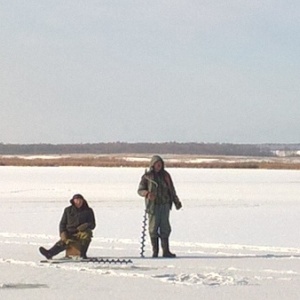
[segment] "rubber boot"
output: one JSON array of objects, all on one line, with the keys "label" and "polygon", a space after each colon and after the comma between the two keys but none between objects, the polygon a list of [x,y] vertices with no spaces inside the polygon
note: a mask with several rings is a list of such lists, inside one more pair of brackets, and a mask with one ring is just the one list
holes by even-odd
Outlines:
[{"label": "rubber boot", "polygon": [[153,253],[152,256],[153,258],[157,258],[158,257],[159,249],[159,239],[157,238],[151,238],[152,249]]},{"label": "rubber boot", "polygon": [[87,256],[87,252],[90,242],[86,243],[81,245],[80,254],[81,252],[80,257],[84,259],[85,259],[89,258]]},{"label": "rubber boot", "polygon": [[65,250],[67,246],[60,242],[57,242],[53,247],[48,250],[43,247],[40,247],[39,249],[40,253],[48,259],[52,259],[52,257]]},{"label": "rubber boot", "polygon": [[170,258],[175,258],[176,256],[176,255],[170,252],[169,247],[169,239],[167,238],[162,238],[161,241],[163,252],[163,257]]}]

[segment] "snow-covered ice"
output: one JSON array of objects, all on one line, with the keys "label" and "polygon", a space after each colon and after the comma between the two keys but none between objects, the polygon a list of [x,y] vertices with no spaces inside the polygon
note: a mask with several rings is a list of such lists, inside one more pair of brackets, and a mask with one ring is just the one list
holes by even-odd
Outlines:
[{"label": "snow-covered ice", "polygon": [[[1,199],[0,220],[0,299],[139,299],[168,298],[175,299],[300,299],[300,248],[299,244],[300,206],[299,196],[300,172],[280,170],[184,169],[170,169],[178,194],[183,203],[183,210],[172,210],[171,216],[172,232],[170,240],[171,248],[177,255],[177,259],[152,258],[147,234],[145,258],[140,257],[140,241],[144,208],[144,200],[135,193],[143,170],[139,168],[47,167],[0,167],[0,190]],[[40,264],[41,256],[38,252],[39,245],[49,247],[58,239],[58,224],[64,208],[74,193],[82,193],[96,213],[97,226],[88,256],[123,257],[132,259],[132,264],[122,265],[87,263],[71,263],[55,265]]]}]

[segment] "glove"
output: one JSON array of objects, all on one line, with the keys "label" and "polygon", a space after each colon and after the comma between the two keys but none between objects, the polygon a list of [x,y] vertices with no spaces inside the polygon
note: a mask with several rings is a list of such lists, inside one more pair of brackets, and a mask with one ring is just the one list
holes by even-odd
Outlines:
[{"label": "glove", "polygon": [[182,208],[182,204],[179,200],[174,203],[176,208],[176,210],[178,210]]},{"label": "glove", "polygon": [[90,223],[84,223],[80,225],[77,227],[78,232],[79,231],[84,231],[88,228],[89,224]]},{"label": "glove", "polygon": [[89,240],[91,239],[91,235],[92,235],[90,232],[86,231],[80,231],[76,234],[76,238],[81,241],[85,240]]}]

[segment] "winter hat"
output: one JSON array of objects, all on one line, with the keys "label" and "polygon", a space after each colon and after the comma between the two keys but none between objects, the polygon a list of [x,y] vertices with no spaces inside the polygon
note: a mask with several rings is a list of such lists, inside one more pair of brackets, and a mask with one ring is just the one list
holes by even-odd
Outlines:
[{"label": "winter hat", "polygon": [[77,194],[73,195],[72,199],[69,201],[73,201],[75,199],[80,199],[85,200],[83,196],[80,194]]}]

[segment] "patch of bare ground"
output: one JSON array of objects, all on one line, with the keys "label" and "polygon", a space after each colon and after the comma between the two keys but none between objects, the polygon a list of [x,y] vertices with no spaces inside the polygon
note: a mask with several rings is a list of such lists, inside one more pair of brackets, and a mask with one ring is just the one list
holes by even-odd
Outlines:
[{"label": "patch of bare ground", "polygon": [[[47,166],[51,167],[62,166],[81,166],[104,167],[140,167],[144,168],[148,167],[149,162],[152,155],[123,154],[113,155],[108,154],[104,155],[81,154],[71,155],[71,154],[62,156],[58,155],[31,156],[0,156],[0,166]],[[165,154],[167,155],[162,155],[168,168],[229,168],[252,169],[287,169],[300,170],[300,157],[289,158],[275,157],[251,157],[215,156],[181,155],[175,155]]]}]

